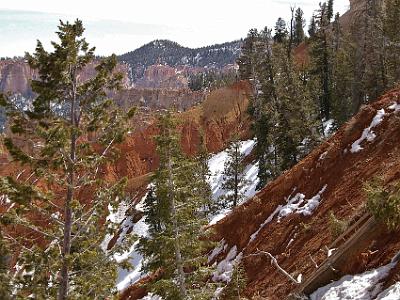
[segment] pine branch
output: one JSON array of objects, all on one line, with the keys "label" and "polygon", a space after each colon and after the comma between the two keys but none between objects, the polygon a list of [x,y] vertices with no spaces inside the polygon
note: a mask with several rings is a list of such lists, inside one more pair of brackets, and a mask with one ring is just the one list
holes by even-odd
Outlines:
[{"label": "pine branch", "polygon": [[59,240],[59,237],[56,236],[41,230],[38,228],[36,227],[38,226],[30,225],[29,223],[22,219],[17,215],[16,214],[16,218],[17,224],[22,226],[35,232],[48,237],[55,240]]}]

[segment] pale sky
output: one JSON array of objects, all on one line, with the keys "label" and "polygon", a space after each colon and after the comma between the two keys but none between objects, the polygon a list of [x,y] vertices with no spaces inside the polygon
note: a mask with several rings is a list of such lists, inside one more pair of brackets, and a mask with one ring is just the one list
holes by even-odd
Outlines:
[{"label": "pale sky", "polygon": [[[107,55],[112,53],[121,54],[135,49],[155,39],[169,39],[188,47],[197,47],[234,40],[245,37],[250,28],[257,28],[261,29],[267,25],[273,27],[278,17],[289,19],[291,5],[303,8],[307,22],[321,0],[190,0],[62,0],[0,0],[0,56],[14,56],[23,55],[25,51],[33,51],[36,44],[36,39],[40,39],[46,45],[51,39],[55,39],[54,32],[60,18],[64,20],[82,19],[87,30],[85,35],[89,43],[97,47],[96,54]],[[348,8],[349,0],[335,0],[335,10],[343,14]]]}]

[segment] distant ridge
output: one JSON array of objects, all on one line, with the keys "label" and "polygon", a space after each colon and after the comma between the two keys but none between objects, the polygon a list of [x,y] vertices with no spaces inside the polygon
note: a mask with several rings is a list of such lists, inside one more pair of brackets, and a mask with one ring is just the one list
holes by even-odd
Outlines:
[{"label": "distant ridge", "polygon": [[213,68],[220,69],[230,64],[234,64],[240,54],[241,40],[192,49],[187,47],[184,47],[175,42],[168,40],[155,40],[133,51],[128,52],[122,55],[118,56],[119,61],[129,64],[131,71],[131,79],[134,81],[142,76],[146,68],[151,65],[158,64],[163,64],[174,67],[183,65],[192,67]]}]

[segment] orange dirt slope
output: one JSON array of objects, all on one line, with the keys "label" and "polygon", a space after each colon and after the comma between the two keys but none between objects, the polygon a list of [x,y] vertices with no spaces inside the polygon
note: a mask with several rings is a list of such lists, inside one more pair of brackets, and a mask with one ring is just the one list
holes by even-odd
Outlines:
[{"label": "orange dirt slope", "polygon": [[[243,252],[243,261],[248,279],[245,294],[249,297],[259,295],[264,299],[285,299],[296,287],[272,265],[269,258],[264,255],[254,255],[258,250],[269,251],[283,268],[295,277],[301,273],[304,281],[316,270],[314,261],[319,265],[327,258],[326,248],[334,241],[328,219],[329,213],[333,212],[337,218],[353,224],[365,213],[366,196],[363,192],[363,184],[377,176],[382,176],[387,184],[400,179],[400,113],[388,108],[395,102],[400,103],[400,90],[395,90],[387,94],[371,105],[363,107],[360,112],[343,126],[338,132],[290,170],[269,184],[252,199],[238,208],[215,226],[218,238],[225,240],[229,247],[217,260],[223,259],[230,248],[235,245]],[[378,238],[371,231],[371,236],[366,237],[366,246],[345,258],[334,279],[349,273],[356,273],[388,263],[392,257],[400,248],[400,236],[398,232],[389,232],[379,225],[380,232]],[[301,192],[307,200],[316,195],[326,184],[326,189],[322,194],[322,200],[310,217],[299,214],[291,214],[278,221],[276,216],[264,227],[259,232],[254,241],[249,242],[251,236],[279,205],[285,205],[287,199]],[[371,130],[377,135],[373,141],[365,141],[361,143],[362,150],[356,153],[350,151],[353,142],[360,138],[364,129],[368,127],[380,108],[385,110],[383,121]]]}]

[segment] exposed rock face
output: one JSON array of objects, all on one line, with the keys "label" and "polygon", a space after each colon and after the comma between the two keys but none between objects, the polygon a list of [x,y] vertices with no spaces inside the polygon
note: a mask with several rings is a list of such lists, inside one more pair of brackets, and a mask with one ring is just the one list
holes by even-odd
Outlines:
[{"label": "exposed rock face", "polygon": [[147,68],[144,73],[144,76],[136,81],[134,85],[137,88],[175,89],[184,89],[188,87],[188,82],[187,77],[183,74],[182,70],[179,71],[175,68],[169,66],[163,65],[152,65]]},{"label": "exposed rock face", "polygon": [[123,107],[140,106],[147,107],[153,109],[164,109],[173,107],[179,110],[186,110],[203,101],[205,97],[205,93],[201,92],[193,92],[187,89],[176,90],[168,89],[155,89],[145,88],[147,89],[129,88],[131,89],[126,89],[119,92],[113,97],[116,102]]},{"label": "exposed rock face", "polygon": [[[5,60],[0,62],[0,92],[10,93],[15,94],[19,94],[26,98],[30,98],[34,97],[30,84],[30,79],[37,79],[38,75],[36,71],[31,69],[25,61],[21,60]],[[84,81],[95,76],[96,73],[95,68],[96,64],[95,62],[88,65],[85,69],[80,75],[80,80]],[[128,77],[128,68],[126,65],[119,63],[116,68],[116,72],[121,72],[124,76],[122,83],[123,88],[127,88],[131,85]]]},{"label": "exposed rock face", "polygon": [[17,93],[22,95],[27,98],[32,97],[33,95],[29,82],[36,74],[25,62],[21,61],[11,60],[5,61],[0,61],[0,92],[11,93]]}]

